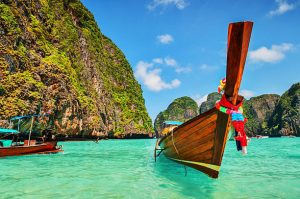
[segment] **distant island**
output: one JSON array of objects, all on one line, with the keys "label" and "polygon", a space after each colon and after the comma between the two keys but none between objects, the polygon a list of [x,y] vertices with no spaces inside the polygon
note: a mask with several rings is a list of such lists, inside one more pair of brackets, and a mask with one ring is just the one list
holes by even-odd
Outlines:
[{"label": "distant island", "polygon": [[[243,105],[244,109],[244,113],[248,120],[246,124],[246,131],[248,135],[252,137],[258,135],[268,136],[272,137],[287,136],[291,135],[294,136],[300,136],[300,82],[299,82],[292,85],[282,96],[275,94],[266,94],[250,98],[249,100],[245,100]],[[207,100],[198,107],[196,102],[191,98],[187,96],[175,99],[168,107],[167,109],[159,113],[156,118],[154,124],[155,131],[160,131],[163,121],[168,120],[176,120],[184,122],[192,118],[201,113],[203,113],[215,106],[215,102],[221,98],[221,94],[214,92],[208,95]]]},{"label": "distant island", "polygon": [[[32,3],[25,1],[1,1],[0,8],[0,127],[8,126],[7,120],[14,116],[36,114],[49,115],[45,121],[40,121],[40,126],[33,131],[40,131],[47,128],[54,129],[57,134],[73,137],[90,137],[88,136],[119,138],[130,137],[148,137],[153,130],[151,119],[147,112],[142,94],[141,87],[135,79],[130,65],[121,50],[106,36],[99,29],[93,15],[84,7],[80,0],[64,1],[53,0],[55,1],[36,1]],[[27,131],[29,121],[23,121],[21,131]]]}]

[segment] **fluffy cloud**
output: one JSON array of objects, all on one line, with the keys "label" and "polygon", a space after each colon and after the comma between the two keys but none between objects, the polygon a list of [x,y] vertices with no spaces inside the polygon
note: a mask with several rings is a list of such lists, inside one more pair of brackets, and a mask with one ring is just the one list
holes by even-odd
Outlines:
[{"label": "fluffy cloud", "polygon": [[169,44],[174,41],[173,37],[169,34],[163,34],[165,35],[161,35],[157,36],[157,39],[160,43],[165,44]]},{"label": "fluffy cloud", "polygon": [[254,96],[254,92],[249,90],[244,89],[240,91],[239,94],[243,96],[247,99],[248,99]]},{"label": "fluffy cloud", "polygon": [[163,6],[161,7],[165,7],[169,5],[175,5],[176,7],[177,8],[181,10],[185,8],[188,4],[186,1],[187,0],[153,0],[147,7],[150,11],[154,10],[158,7]]},{"label": "fluffy cloud", "polygon": [[285,58],[285,54],[284,53],[291,50],[294,44],[284,43],[280,45],[272,45],[270,49],[269,49],[266,47],[261,47],[256,50],[252,51],[249,52],[249,57],[251,61],[256,62],[260,62],[275,63]]},{"label": "fluffy cloud", "polygon": [[165,59],[164,57],[164,63],[168,66],[169,66],[175,69],[175,72],[180,74],[181,73],[186,73],[191,72],[191,68],[189,67],[183,67],[178,64],[176,60],[170,57],[166,57]]},{"label": "fluffy cloud", "polygon": [[285,13],[289,11],[294,9],[295,7],[295,5],[294,4],[290,4],[288,3],[284,0],[276,0],[276,3],[279,5],[277,5],[278,7],[276,9],[269,12],[268,15],[271,17],[276,15],[280,15]]},{"label": "fluffy cloud", "polygon": [[202,103],[203,102],[205,102],[207,100],[208,94],[201,96],[203,95],[198,94],[192,97],[197,103],[199,107]]},{"label": "fluffy cloud", "polygon": [[163,64],[163,59],[161,58],[155,58],[152,60],[154,62],[152,63]]},{"label": "fluffy cloud", "polygon": [[172,89],[177,87],[182,83],[177,79],[172,80],[170,83],[168,83],[164,82],[161,78],[160,73],[161,73],[161,69],[157,68],[153,68],[154,64],[152,63],[148,63],[143,61],[139,61],[141,62],[138,62],[137,67],[135,72],[135,76],[139,79],[141,79],[145,86],[149,89],[153,91],[159,91],[165,89]]}]

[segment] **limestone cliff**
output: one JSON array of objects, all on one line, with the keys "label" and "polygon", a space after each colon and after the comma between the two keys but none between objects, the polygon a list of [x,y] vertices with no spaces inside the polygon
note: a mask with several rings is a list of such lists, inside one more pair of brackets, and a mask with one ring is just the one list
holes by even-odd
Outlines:
[{"label": "limestone cliff", "polygon": [[271,118],[271,117],[280,98],[280,96],[275,94],[265,94],[255,97],[250,98],[252,99],[246,100],[245,100],[243,105],[245,118],[248,118],[248,122],[246,124],[246,131],[249,136],[253,136],[258,134],[263,135],[269,135],[268,126],[268,122]]},{"label": "limestone cliff", "polygon": [[215,106],[216,101],[220,100],[222,96],[221,94],[217,92],[212,92],[214,93],[210,93],[207,97],[207,100],[205,102],[201,103],[199,110],[200,115],[201,114],[211,109]]},{"label": "limestone cliff", "polygon": [[16,115],[37,114],[51,114],[48,120],[42,128],[51,127],[61,134],[108,135],[119,137],[123,137],[127,134],[148,134],[152,129],[151,120],[146,110],[141,88],[135,79],[131,68],[123,53],[111,40],[102,34],[97,25],[92,14],[85,8],[79,0],[0,0],[0,120],[7,119]]},{"label": "limestone cliff", "polygon": [[298,82],[290,87],[290,89],[283,94],[280,99],[268,123],[269,131],[272,135],[282,135],[286,136],[289,135],[300,136],[300,83]]},{"label": "limestone cliff", "polygon": [[184,97],[178,98],[173,101],[168,107],[167,109],[159,113],[155,120],[154,125],[156,131],[160,132],[162,127],[163,122],[167,120],[172,120],[184,122],[198,115],[198,108],[197,103],[191,98],[186,96]]}]

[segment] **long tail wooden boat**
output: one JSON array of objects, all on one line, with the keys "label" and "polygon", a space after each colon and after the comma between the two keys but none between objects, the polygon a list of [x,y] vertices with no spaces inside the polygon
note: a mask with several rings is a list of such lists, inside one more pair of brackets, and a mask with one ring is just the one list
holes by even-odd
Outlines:
[{"label": "long tail wooden boat", "polygon": [[[26,116],[17,116],[10,119],[10,126],[12,126],[12,122],[17,120],[18,122],[18,130],[12,129],[10,129],[0,128],[0,138],[2,139],[10,135],[13,135],[13,138],[8,146],[4,146],[2,142],[6,140],[0,140],[0,157],[13,156],[32,154],[45,153],[53,153],[62,152],[62,146],[57,146],[57,141],[52,139],[52,134],[48,131],[44,132],[46,133],[42,138],[41,136],[41,141],[37,142],[37,141],[32,139],[31,134],[33,126],[34,119],[37,117],[48,116],[46,115],[28,115]],[[20,128],[20,123],[23,118],[31,118],[31,122],[28,139],[24,140],[24,142],[19,142],[14,140],[14,136],[16,136],[21,133],[19,132]]]},{"label": "long tail wooden boat", "polygon": [[62,151],[61,147],[57,146],[57,141],[48,141],[50,142],[45,142],[41,144],[28,145],[18,146],[0,147],[0,157],[11,156],[15,156],[32,154],[45,153],[55,153],[60,152]]},{"label": "long tail wooden boat", "polygon": [[[156,149],[159,147],[166,157],[176,162],[196,169],[203,172],[213,178],[217,178],[219,174],[221,164],[229,129],[231,125],[230,116],[222,112],[215,108],[214,108],[184,123],[157,141]],[[226,85],[224,94],[227,100],[231,102],[234,105],[238,103],[240,99],[238,94],[243,72],[252,30],[253,22],[239,22],[229,24],[228,35],[227,58]],[[155,150],[155,157],[157,156]]]}]

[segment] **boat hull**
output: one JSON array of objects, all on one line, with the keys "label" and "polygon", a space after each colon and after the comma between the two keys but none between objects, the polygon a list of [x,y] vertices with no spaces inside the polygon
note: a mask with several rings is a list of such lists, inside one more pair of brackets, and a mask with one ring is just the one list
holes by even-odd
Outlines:
[{"label": "boat hull", "polygon": [[[179,126],[159,140],[158,144],[166,157],[177,162],[194,168],[205,173],[211,177],[216,178],[218,177],[224,151],[227,140],[228,132],[230,128],[231,124],[229,115],[219,111],[215,108],[214,108],[186,122]],[[235,105],[243,99],[238,96],[238,93],[244,68],[253,24],[253,22],[238,22],[229,25],[228,34],[227,59],[226,78],[226,84],[224,94],[226,99],[233,105]]]},{"label": "boat hull", "polygon": [[227,139],[228,129],[230,125],[229,120],[227,115],[215,109],[211,109],[211,110],[194,118],[175,129],[175,130],[159,140],[158,144],[163,150],[164,155],[168,158],[179,163],[192,167],[205,173],[214,178],[217,178],[219,173],[222,158],[224,150],[223,149]]},{"label": "boat hull", "polygon": [[4,147],[0,148],[0,157],[11,156],[25,155],[29,154],[46,153],[54,153],[62,151],[61,149],[57,148],[57,141],[50,141],[45,143],[29,146],[18,146]]}]

